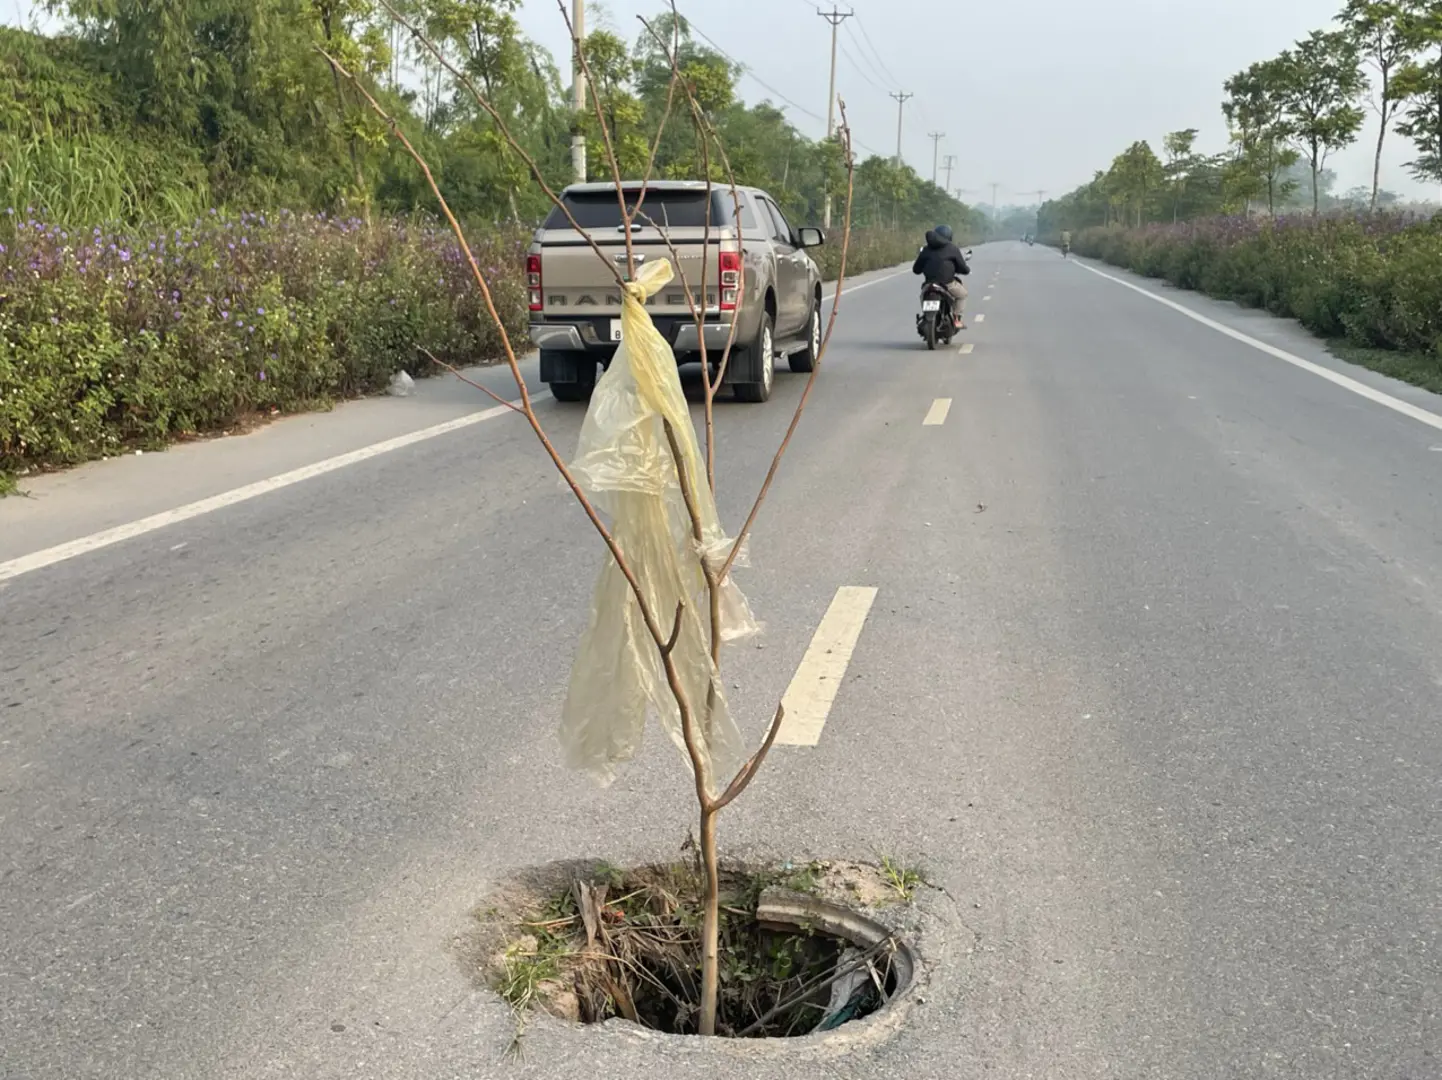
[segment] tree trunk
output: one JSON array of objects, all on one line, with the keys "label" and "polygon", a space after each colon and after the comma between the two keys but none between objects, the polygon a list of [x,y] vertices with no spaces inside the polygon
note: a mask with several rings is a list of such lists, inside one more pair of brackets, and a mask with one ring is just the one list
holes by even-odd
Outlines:
[{"label": "tree trunk", "polygon": [[1383,149],[1388,123],[1388,114],[1386,98],[1386,86],[1384,81],[1383,92],[1384,96],[1382,104],[1378,136],[1375,150],[1370,210],[1373,214],[1377,209],[1380,186],[1380,174]]},{"label": "tree trunk", "polygon": [[715,1035],[718,987],[719,945],[719,863],[717,850],[716,811],[702,808],[700,823],[700,847],[705,873],[705,900],[702,931],[702,993],[698,1023],[698,1034],[704,1036]]}]

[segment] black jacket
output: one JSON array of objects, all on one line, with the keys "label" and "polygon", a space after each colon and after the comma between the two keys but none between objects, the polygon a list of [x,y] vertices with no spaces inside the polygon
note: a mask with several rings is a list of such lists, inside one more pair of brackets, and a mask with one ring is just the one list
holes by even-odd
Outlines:
[{"label": "black jacket", "polygon": [[927,283],[949,284],[956,276],[969,274],[969,267],[959,247],[953,242],[941,239],[934,231],[927,231],[926,244],[919,253],[913,266],[913,274],[923,275]]}]

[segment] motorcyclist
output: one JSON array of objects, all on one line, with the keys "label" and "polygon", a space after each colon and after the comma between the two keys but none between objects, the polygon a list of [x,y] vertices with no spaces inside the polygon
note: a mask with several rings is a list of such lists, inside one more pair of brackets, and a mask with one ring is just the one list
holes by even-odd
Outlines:
[{"label": "motorcyclist", "polygon": [[943,223],[925,234],[925,244],[920,250],[913,266],[913,274],[923,276],[926,284],[939,284],[944,286],[951,297],[952,315],[956,329],[964,329],[963,309],[968,292],[959,278],[970,273],[970,269],[960,249],[954,242],[952,229]]}]

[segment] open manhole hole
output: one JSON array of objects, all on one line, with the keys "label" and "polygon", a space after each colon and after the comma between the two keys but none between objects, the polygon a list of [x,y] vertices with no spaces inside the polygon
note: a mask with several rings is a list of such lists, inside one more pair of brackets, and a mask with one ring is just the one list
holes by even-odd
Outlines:
[{"label": "open manhole hole", "polygon": [[[621,869],[605,865],[552,867],[503,892],[481,916],[487,930],[483,963],[488,984],[518,1011],[540,1011],[583,1025],[624,1019],[661,1033],[696,1035],[700,987],[703,878],[699,867],[682,862]],[[884,921],[886,911],[907,907],[922,879],[915,872],[851,862],[817,862],[776,868],[726,866],[722,878],[717,1036],[745,1039],[787,1038],[832,1031],[889,1007],[913,985],[919,963],[910,945]]]}]

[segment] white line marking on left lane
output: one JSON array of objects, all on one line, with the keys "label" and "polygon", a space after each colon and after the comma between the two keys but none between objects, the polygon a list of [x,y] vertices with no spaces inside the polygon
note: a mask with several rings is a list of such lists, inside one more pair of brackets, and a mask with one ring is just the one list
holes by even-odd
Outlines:
[{"label": "white line marking on left lane", "polygon": [[923,421],[923,426],[938,426],[944,423],[949,411],[952,402],[951,398],[939,398],[934,400]]},{"label": "white line marking on left lane", "polygon": [[[273,492],[327,473],[511,413],[511,408],[499,405],[373,444],[169,510],[0,563],[0,581],[4,581]],[[538,402],[550,398],[549,392],[532,393],[532,402]]]}]

